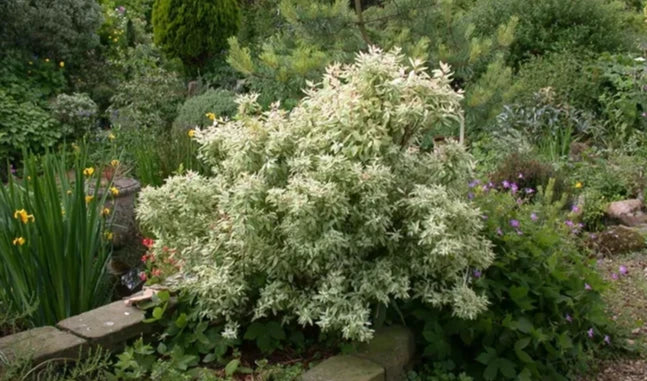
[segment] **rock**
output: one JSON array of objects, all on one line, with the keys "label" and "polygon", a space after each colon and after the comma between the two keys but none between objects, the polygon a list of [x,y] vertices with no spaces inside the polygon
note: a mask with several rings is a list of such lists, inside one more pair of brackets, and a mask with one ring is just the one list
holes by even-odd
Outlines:
[{"label": "rock", "polygon": [[94,345],[100,345],[107,349],[111,350],[120,348],[126,341],[152,331],[155,325],[148,323],[144,323],[145,315],[143,311],[131,306],[126,305],[123,301],[117,301],[112,303],[84,313],[79,315],[68,318],[58,323],[56,327],[70,332],[85,339],[90,343]]},{"label": "rock", "polygon": [[377,330],[373,339],[367,343],[361,344],[355,356],[373,361],[385,368],[386,376],[386,381],[395,381],[406,380],[406,370],[413,360],[415,349],[415,341],[412,332],[407,328],[400,326],[393,326],[391,327],[385,327]]},{"label": "rock", "polygon": [[78,358],[82,351],[87,345],[87,341],[70,333],[59,330],[51,326],[46,326],[25,331],[0,338],[0,352],[6,356],[9,362],[17,358],[31,358],[33,362],[37,364],[50,359],[57,358],[70,358],[74,359]]},{"label": "rock", "polygon": [[354,356],[345,355],[343,356],[335,356],[327,359],[318,365],[314,367],[301,376],[300,381],[385,381],[385,371],[383,367],[371,361]]},{"label": "rock", "polygon": [[643,204],[641,200],[637,199],[629,199],[626,200],[611,202],[607,208],[606,213],[608,217],[615,219],[620,219],[624,215],[632,215],[641,211]]},{"label": "rock", "polygon": [[610,255],[621,254],[640,250],[646,247],[645,242],[645,238],[643,235],[632,228],[619,225],[617,226],[612,226],[605,231],[595,235],[590,241],[591,248],[605,255]]}]

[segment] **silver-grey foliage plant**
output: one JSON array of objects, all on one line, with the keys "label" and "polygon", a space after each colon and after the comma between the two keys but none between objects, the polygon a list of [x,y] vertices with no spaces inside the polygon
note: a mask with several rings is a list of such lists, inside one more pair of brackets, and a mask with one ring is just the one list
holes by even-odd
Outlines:
[{"label": "silver-grey foliage plant", "polygon": [[139,220],[157,236],[156,247],[175,248],[183,266],[180,287],[194,294],[203,317],[228,321],[225,336],[235,336],[240,322],[276,315],[303,325],[317,324],[322,330],[340,332],[346,338],[363,341],[372,338],[371,317],[375,306],[415,297],[436,307],[448,306],[459,318],[473,318],[487,306],[487,300],[473,291],[470,283],[472,270],[487,268],[494,258],[488,241],[479,234],[482,227],[480,214],[461,193],[473,166],[468,153],[453,143],[434,153],[420,147],[425,134],[444,124],[459,124],[462,118],[461,94],[450,87],[450,69],[443,64],[429,76],[419,60],[406,63],[398,49],[387,53],[375,48],[358,55],[354,65],[330,65],[320,84],[309,84],[305,98],[289,113],[275,106],[263,112],[252,94],[239,98],[239,114],[235,120],[217,119],[213,126],[196,132],[201,159],[213,169],[213,178],[191,173],[170,178],[162,187],[143,190],[138,209]]}]

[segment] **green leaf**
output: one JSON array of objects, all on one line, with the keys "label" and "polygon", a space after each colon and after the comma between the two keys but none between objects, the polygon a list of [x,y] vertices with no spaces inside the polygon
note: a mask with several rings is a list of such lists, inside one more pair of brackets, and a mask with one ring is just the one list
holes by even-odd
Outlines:
[{"label": "green leaf", "polygon": [[240,359],[232,359],[225,367],[225,376],[230,377],[234,375],[238,368],[240,363]]},{"label": "green leaf", "polygon": [[184,313],[183,313],[175,320],[175,324],[179,329],[185,328],[188,322],[187,315]]},{"label": "green leaf", "polygon": [[264,330],[264,326],[263,324],[258,322],[253,322],[247,329],[244,336],[244,339],[249,340],[254,340],[258,337],[263,334]]},{"label": "green leaf", "polygon": [[530,333],[533,328],[533,326],[532,322],[528,319],[524,317],[520,317],[516,322],[515,326],[517,330],[518,330],[524,333]]},{"label": "green leaf", "polygon": [[157,320],[161,319],[163,315],[164,311],[164,309],[163,308],[158,306],[159,307],[155,307],[152,314],[152,317]]},{"label": "green leaf", "polygon": [[208,363],[212,362],[218,358],[218,356],[214,353],[209,353],[203,358],[202,362],[204,363]]},{"label": "green leaf", "polygon": [[495,380],[496,377],[498,372],[498,366],[496,362],[491,362],[486,368],[483,373],[483,375],[484,379],[489,381],[491,380]]},{"label": "green leaf", "polygon": [[271,321],[265,326],[267,334],[273,338],[280,340],[285,340],[286,338],[285,332],[279,322],[275,321]]},{"label": "green leaf", "polygon": [[499,358],[497,361],[499,365],[499,369],[502,374],[507,378],[511,378],[515,377],[516,373],[515,368],[515,364],[511,361],[507,359],[503,358]]}]

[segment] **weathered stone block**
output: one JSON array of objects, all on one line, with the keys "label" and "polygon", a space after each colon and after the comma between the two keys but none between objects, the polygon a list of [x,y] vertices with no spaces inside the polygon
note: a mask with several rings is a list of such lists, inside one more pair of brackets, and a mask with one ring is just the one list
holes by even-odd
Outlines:
[{"label": "weathered stone block", "polygon": [[88,344],[85,340],[70,333],[59,330],[51,326],[46,326],[25,331],[12,335],[0,338],[0,350],[7,358],[10,361],[17,358],[31,358],[33,362],[40,363],[46,360],[54,358],[70,358],[77,359],[80,353]]},{"label": "weathered stone block", "polygon": [[387,381],[400,381],[406,379],[406,371],[408,367],[413,360],[415,349],[415,340],[411,331],[405,327],[399,326],[381,328],[377,330],[373,339],[367,343],[361,344],[355,356],[375,362],[385,368],[386,378]]},{"label": "weathered stone block", "polygon": [[385,370],[379,365],[371,361],[354,356],[335,356],[327,359],[318,365],[311,369],[301,376],[301,381],[385,381]]},{"label": "weathered stone block", "polygon": [[[132,178],[118,178],[113,181],[112,186],[118,190],[118,195],[108,197],[105,207],[109,208],[113,212],[112,220],[113,244],[116,249],[123,247],[128,243],[137,239],[137,230],[136,226],[134,206],[137,195],[141,188],[140,182]],[[104,186],[97,190],[97,197],[101,197],[110,190]],[[94,184],[88,184],[88,193],[94,192]]]},{"label": "weathered stone block", "polygon": [[56,324],[59,328],[73,333],[88,340],[88,342],[94,345],[100,345],[110,350],[119,348],[124,345],[126,341],[152,331],[154,325],[143,322],[145,318],[144,312],[132,306],[128,306],[122,301],[118,301],[81,314],[66,319]]}]

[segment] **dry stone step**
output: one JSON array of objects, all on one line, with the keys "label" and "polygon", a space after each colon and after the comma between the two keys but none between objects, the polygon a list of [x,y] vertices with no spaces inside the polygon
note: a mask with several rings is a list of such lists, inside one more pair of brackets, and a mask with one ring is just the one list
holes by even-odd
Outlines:
[{"label": "dry stone step", "polygon": [[87,340],[91,345],[99,345],[107,349],[112,350],[119,349],[128,340],[150,332],[154,329],[153,324],[144,323],[145,313],[135,307],[126,305],[123,301],[118,301],[98,308],[66,319],[58,323],[57,327],[63,330],[68,331]]},{"label": "dry stone step", "polygon": [[301,381],[386,381],[385,371],[383,367],[371,361],[354,356],[348,355],[336,356],[327,359],[301,376]]},{"label": "dry stone step", "polygon": [[74,359],[78,358],[82,350],[86,348],[88,344],[86,340],[67,332],[61,331],[51,326],[45,326],[18,333],[0,338],[0,351],[6,358],[8,362],[18,358],[30,358],[33,362],[38,363],[51,359],[58,358],[70,358]]}]

